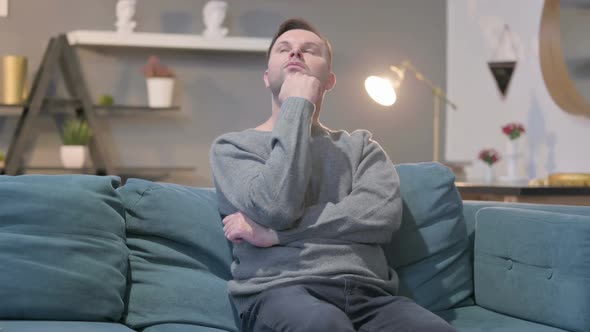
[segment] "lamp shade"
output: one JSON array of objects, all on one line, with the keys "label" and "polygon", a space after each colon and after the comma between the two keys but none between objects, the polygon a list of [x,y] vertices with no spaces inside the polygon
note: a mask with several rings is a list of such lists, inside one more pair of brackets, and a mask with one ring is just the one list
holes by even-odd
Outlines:
[{"label": "lamp shade", "polygon": [[395,90],[393,84],[390,80],[380,77],[376,76],[369,76],[365,81],[365,88],[370,97],[376,102],[384,106],[390,106],[395,103],[397,98]]}]

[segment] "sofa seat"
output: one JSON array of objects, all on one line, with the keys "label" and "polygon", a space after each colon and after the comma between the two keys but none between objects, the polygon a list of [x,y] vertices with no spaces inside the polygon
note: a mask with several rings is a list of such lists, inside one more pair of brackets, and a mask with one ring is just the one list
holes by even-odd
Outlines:
[{"label": "sofa seat", "polygon": [[0,332],[82,332],[134,332],[124,325],[117,323],[91,322],[67,321],[42,321],[38,320],[34,321],[28,320],[0,320]]},{"label": "sofa seat", "polygon": [[470,306],[437,312],[438,315],[447,321],[456,328],[460,332],[568,332],[568,331],[515,318],[488,310],[478,306]]},{"label": "sofa seat", "polygon": [[169,323],[160,324],[151,326],[141,331],[144,332],[229,332],[224,329],[219,329],[211,327],[201,326],[190,324],[181,324]]}]

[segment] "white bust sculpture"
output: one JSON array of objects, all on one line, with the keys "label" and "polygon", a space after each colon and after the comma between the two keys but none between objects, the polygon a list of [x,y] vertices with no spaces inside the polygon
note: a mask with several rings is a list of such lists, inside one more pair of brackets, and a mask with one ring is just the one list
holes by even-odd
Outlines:
[{"label": "white bust sculpture", "polygon": [[228,29],[221,26],[225,19],[227,7],[227,2],[218,0],[212,0],[207,2],[203,9],[203,16],[204,20],[205,28],[203,35],[208,38],[221,38],[227,35]]},{"label": "white bust sculpture", "polygon": [[136,0],[118,0],[116,6],[116,14],[117,20],[115,24],[118,32],[129,33],[133,32],[136,26],[136,22],[132,20],[135,13]]}]

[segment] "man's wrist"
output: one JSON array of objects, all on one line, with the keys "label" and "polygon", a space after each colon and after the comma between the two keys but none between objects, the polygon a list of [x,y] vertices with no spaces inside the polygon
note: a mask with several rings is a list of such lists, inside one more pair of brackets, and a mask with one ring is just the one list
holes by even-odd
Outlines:
[{"label": "man's wrist", "polygon": [[288,113],[287,117],[290,118],[293,111],[300,110],[305,110],[303,111],[312,115],[315,110],[315,104],[310,100],[300,96],[290,96],[284,100],[281,106],[281,113]]}]

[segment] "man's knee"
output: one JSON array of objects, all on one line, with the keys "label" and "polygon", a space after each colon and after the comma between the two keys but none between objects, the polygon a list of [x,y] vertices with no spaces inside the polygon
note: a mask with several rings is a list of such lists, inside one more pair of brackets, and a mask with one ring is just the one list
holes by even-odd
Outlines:
[{"label": "man's knee", "polygon": [[359,331],[386,331],[390,330],[395,331],[440,332],[457,332],[455,329],[439,316],[420,306],[412,300],[404,297],[382,297],[373,302],[372,312],[373,318],[359,329]]},{"label": "man's knee", "polygon": [[432,321],[424,322],[416,327],[415,331],[426,332],[457,332],[457,330],[445,321],[442,319],[437,319]]},{"label": "man's knee", "polygon": [[319,332],[331,331],[354,332],[351,322],[344,312],[337,307],[331,304],[315,298],[308,293],[303,286],[290,286],[289,287],[279,288],[269,290],[263,293],[253,305],[250,310],[243,318],[243,329],[247,331],[260,331],[265,330]]},{"label": "man's knee", "polygon": [[309,309],[309,313],[300,318],[302,323],[305,327],[304,331],[314,332],[337,331],[344,331],[342,332],[354,331],[352,323],[345,313],[338,308],[328,303],[314,306]]}]

